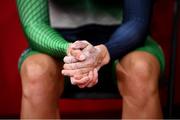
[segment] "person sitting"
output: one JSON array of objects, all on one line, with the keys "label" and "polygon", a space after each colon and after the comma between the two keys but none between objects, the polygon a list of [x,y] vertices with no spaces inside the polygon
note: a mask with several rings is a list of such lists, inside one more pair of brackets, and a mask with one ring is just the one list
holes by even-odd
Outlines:
[{"label": "person sitting", "polygon": [[118,89],[123,101],[122,118],[162,118],[162,112],[160,102],[158,86],[158,80],[160,75],[164,69],[164,56],[162,51],[158,44],[151,38],[148,32],[153,3],[152,0],[115,0],[111,1],[107,0],[62,0],[56,1],[59,6],[59,15],[61,16],[61,20],[57,21],[60,29],[59,31],[50,26],[48,0],[17,0],[17,5],[21,22],[29,44],[29,48],[23,52],[20,58],[18,66],[22,82],[22,95],[21,118],[58,118],[60,117],[58,104],[59,98],[62,94],[64,89],[64,76],[69,76],[72,85],[78,86],[80,89],[87,88],[91,89],[95,86],[99,84],[98,78],[100,69],[110,64],[115,64],[115,76]]}]

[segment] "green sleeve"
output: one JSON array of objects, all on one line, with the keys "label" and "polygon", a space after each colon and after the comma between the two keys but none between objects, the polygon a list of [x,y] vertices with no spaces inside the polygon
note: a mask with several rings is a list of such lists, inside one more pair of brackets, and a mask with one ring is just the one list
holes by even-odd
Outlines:
[{"label": "green sleeve", "polygon": [[32,49],[41,52],[46,53],[52,56],[60,58],[64,57],[66,54],[66,50],[68,46],[69,43],[52,28],[50,27],[49,20],[48,1],[49,0],[17,0],[17,5],[21,22],[23,26],[24,30],[25,33],[28,39],[29,44]]}]

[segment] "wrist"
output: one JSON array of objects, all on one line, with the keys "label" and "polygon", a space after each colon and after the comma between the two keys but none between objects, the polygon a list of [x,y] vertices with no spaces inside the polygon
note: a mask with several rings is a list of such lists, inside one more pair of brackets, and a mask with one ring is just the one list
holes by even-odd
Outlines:
[{"label": "wrist", "polygon": [[66,51],[66,55],[69,55],[71,50],[71,47],[72,43],[69,43],[67,48]]},{"label": "wrist", "polygon": [[110,56],[107,48],[105,45],[102,44],[100,45],[95,46],[95,48],[99,49],[101,55],[103,59],[101,62],[103,62],[101,64],[103,65],[101,66],[108,64],[110,60]]}]

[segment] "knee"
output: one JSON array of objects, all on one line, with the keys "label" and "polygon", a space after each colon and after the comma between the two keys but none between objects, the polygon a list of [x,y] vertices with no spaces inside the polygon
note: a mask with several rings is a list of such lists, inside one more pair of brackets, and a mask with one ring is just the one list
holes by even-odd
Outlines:
[{"label": "knee", "polygon": [[119,77],[123,76],[121,70],[122,72],[122,67],[125,72],[123,79],[118,79],[120,84],[118,84],[120,89],[121,95],[124,96],[130,96],[135,97],[140,99],[138,100],[147,100],[144,98],[148,98],[147,99],[155,94],[159,93],[158,92],[158,87],[159,69],[159,64],[154,56],[144,53],[139,53],[141,54],[136,54],[132,55],[127,58],[126,58],[121,61],[120,62],[118,66],[117,64],[117,72]]},{"label": "knee", "polygon": [[24,63],[22,65],[21,76],[22,74],[25,78],[26,77],[27,82],[34,83],[41,82],[42,78],[44,78],[51,75],[52,76],[57,72],[56,69],[57,66],[56,65],[53,59],[46,55],[34,55],[29,57],[24,61]]},{"label": "knee", "polygon": [[27,98],[31,98],[35,96],[43,96],[41,95],[48,91],[46,90],[52,90],[49,88],[53,88],[51,86],[56,83],[57,77],[57,71],[56,67],[57,67],[53,59],[48,56],[44,55],[38,55],[40,56],[33,55],[26,59],[22,65],[21,71],[21,75],[23,91],[23,96]]},{"label": "knee", "polygon": [[[151,61],[142,59],[136,59],[136,60],[134,59],[131,64],[132,65],[129,71],[130,74],[128,74],[132,77],[129,77],[129,81],[127,78],[127,82],[132,82],[133,84],[134,90],[136,93],[134,94],[138,94],[137,93],[141,95],[141,97],[145,97],[143,98],[153,95],[156,91],[157,93],[158,79],[158,74],[156,73],[160,72],[156,69],[155,71],[155,67],[156,68]],[[131,81],[134,80],[133,82]]]},{"label": "knee", "polygon": [[148,80],[151,76],[153,72],[154,68],[152,61],[142,58],[135,58],[137,59],[132,59],[129,64],[130,68],[129,66],[129,72],[133,77],[138,78],[141,80]]},{"label": "knee", "polygon": [[152,55],[148,53],[144,52],[133,52],[135,53],[131,53],[128,55],[118,63],[121,65],[117,65],[117,72],[121,74],[122,72],[122,66],[125,72],[127,76],[128,75],[134,78],[144,81],[144,82],[150,79],[158,79],[160,72],[160,67],[159,63],[156,58]]}]

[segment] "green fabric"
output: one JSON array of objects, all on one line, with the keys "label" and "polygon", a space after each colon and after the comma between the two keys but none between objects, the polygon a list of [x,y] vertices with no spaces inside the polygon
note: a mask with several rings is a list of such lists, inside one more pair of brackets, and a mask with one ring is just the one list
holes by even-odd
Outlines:
[{"label": "green fabric", "polygon": [[32,49],[38,51],[49,54],[50,55],[55,57],[62,58],[66,55],[66,51],[69,43],[52,28],[50,27],[49,20],[48,4],[48,0],[17,0],[17,5],[19,12],[20,19],[22,23],[24,30],[25,33],[28,39],[29,44]]},{"label": "green fabric", "polygon": [[22,64],[26,58],[32,55],[40,53],[40,52],[32,50],[32,49],[29,48],[23,52],[18,62],[18,69],[20,72]]},{"label": "green fabric", "polygon": [[138,48],[135,50],[141,51],[145,51],[155,56],[159,62],[160,66],[160,69],[162,73],[163,73],[163,72],[165,69],[165,60],[163,52],[161,48],[158,44],[158,43],[155,42],[152,37],[148,36],[146,42],[145,40],[144,46]]}]

